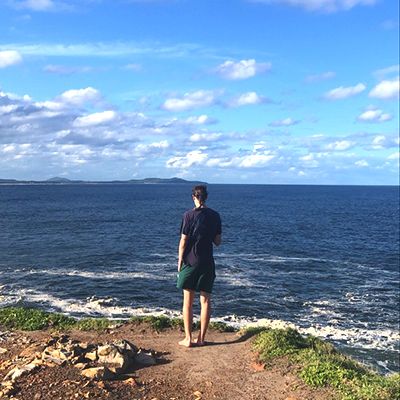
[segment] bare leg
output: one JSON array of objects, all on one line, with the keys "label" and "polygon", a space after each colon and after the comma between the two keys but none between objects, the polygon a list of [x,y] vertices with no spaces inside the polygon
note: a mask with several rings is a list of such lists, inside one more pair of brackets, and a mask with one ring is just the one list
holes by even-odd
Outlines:
[{"label": "bare leg", "polygon": [[192,343],[192,335],[193,313],[193,307],[194,291],[183,289],[183,315],[185,334],[185,339],[179,342],[179,346],[180,345],[187,347],[191,347]]},{"label": "bare leg", "polygon": [[205,344],[205,336],[208,328],[211,312],[211,294],[203,291],[200,294],[201,311],[200,326],[200,330],[197,341],[197,345],[202,346]]}]

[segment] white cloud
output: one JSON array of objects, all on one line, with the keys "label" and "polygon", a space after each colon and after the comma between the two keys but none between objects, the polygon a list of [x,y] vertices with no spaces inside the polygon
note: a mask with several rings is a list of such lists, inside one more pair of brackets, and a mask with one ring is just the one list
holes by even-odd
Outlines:
[{"label": "white cloud", "polygon": [[315,168],[319,166],[319,161],[316,159],[318,156],[312,153],[308,153],[307,155],[299,157],[299,161],[300,160],[302,165],[308,168]]},{"label": "white cloud", "polygon": [[336,100],[348,98],[356,95],[362,92],[366,89],[366,86],[362,83],[358,83],[357,85],[348,87],[344,87],[342,86],[331,90],[326,93],[325,93],[324,97],[327,99],[332,100]]},{"label": "white cloud", "polygon": [[190,141],[193,142],[209,142],[218,140],[221,136],[221,134],[217,133],[197,133],[190,136]]},{"label": "white cloud", "polygon": [[399,83],[400,83],[399,78],[395,78],[397,79],[389,80],[384,80],[382,81],[378,84],[370,91],[369,96],[370,97],[381,99],[394,99],[398,97],[399,95],[400,86]]},{"label": "white cloud", "polygon": [[[381,161],[383,172],[395,179],[393,170],[397,159],[387,159],[388,155],[398,150],[395,134],[379,135],[365,132],[339,137],[309,134],[305,136],[268,135],[265,130],[236,131],[223,133],[216,130],[209,131],[205,125],[209,117],[200,113],[188,121],[189,114],[178,119],[164,114],[149,117],[141,113],[113,111],[111,106],[105,109],[102,101],[99,109],[94,101],[100,96],[94,88],[66,91],[61,102],[61,96],[36,102],[28,96],[21,96],[0,92],[0,169],[5,177],[32,178],[66,172],[74,179],[129,179],[135,173],[142,176],[156,176],[167,177],[172,170],[176,174],[186,173],[189,179],[209,179],[236,182],[245,171],[250,183],[273,181],[277,183],[285,181],[299,182],[300,171],[306,174],[308,182],[356,182],[355,174],[365,170],[364,176],[372,183],[379,179],[366,173]],[[367,169],[354,163],[366,159],[370,165]],[[349,147],[349,143],[355,147],[349,151],[340,151]],[[288,172],[289,167],[296,168]]]},{"label": "white cloud", "polygon": [[257,63],[255,59],[250,59],[246,60],[243,60],[236,62],[229,60],[220,65],[216,69],[216,73],[225,79],[232,80],[238,80],[247,79],[253,77],[257,74],[267,71],[271,69],[271,63]]},{"label": "white cloud", "polygon": [[343,151],[347,150],[355,145],[355,143],[351,141],[347,140],[339,140],[341,141],[336,141],[328,144],[327,146],[326,144],[326,149],[330,150],[339,151]]},{"label": "white cloud", "polygon": [[117,113],[115,111],[109,110],[107,111],[99,112],[76,118],[73,124],[74,126],[81,127],[93,126],[102,124],[107,123],[112,121],[117,117]]},{"label": "white cloud", "polygon": [[299,120],[295,120],[289,117],[281,120],[277,120],[270,123],[269,125],[275,127],[286,127],[295,125],[301,122]]},{"label": "white cloud", "polygon": [[[119,41],[117,42],[89,42],[69,44],[61,43],[37,43],[33,44],[15,43],[5,43],[1,46],[8,49],[11,48],[17,51],[23,55],[28,55],[52,57],[128,57],[142,55],[147,55],[158,58],[167,57],[180,57],[194,55],[204,56],[204,54],[209,54],[214,51],[195,44],[180,43],[170,46],[165,46],[152,42],[128,42]],[[57,3],[57,8],[59,8],[60,3]]]},{"label": "white cloud", "polygon": [[213,118],[212,118],[205,114],[201,114],[203,115],[189,117],[184,121],[188,124],[197,125],[203,125],[212,124],[216,122],[217,121]]},{"label": "white cloud", "polygon": [[388,76],[389,75],[395,75],[396,77],[399,75],[400,71],[400,66],[398,63],[397,65],[393,65],[388,67],[377,70],[373,73],[378,79],[382,79]]},{"label": "white cloud", "polygon": [[49,73],[61,75],[68,75],[80,73],[87,73],[93,71],[93,68],[88,66],[81,66],[73,67],[61,65],[54,65],[50,64],[52,65],[48,65],[43,68],[44,71]]},{"label": "white cloud", "polygon": [[380,149],[384,148],[384,145],[386,141],[386,137],[383,135],[377,135],[379,136],[375,136],[372,142],[372,147],[376,149]]},{"label": "white cloud", "polygon": [[250,0],[250,1],[269,4],[282,4],[290,6],[301,7],[308,11],[335,12],[343,10],[349,10],[356,6],[361,5],[374,5],[378,0]]},{"label": "white cloud", "polygon": [[124,69],[129,71],[138,72],[142,70],[142,66],[139,64],[128,64],[124,66]]},{"label": "white cloud", "polygon": [[0,51],[0,68],[3,68],[18,64],[22,61],[22,57],[18,51],[12,50],[7,50],[5,51]]},{"label": "white cloud", "polygon": [[358,167],[368,167],[369,165],[369,163],[365,160],[359,160],[355,162],[355,165]]},{"label": "white cloud", "polygon": [[400,156],[400,152],[396,152],[394,153],[393,153],[387,157],[387,160],[399,160]]},{"label": "white cloud", "polygon": [[142,157],[146,156],[146,155],[159,153],[161,151],[169,148],[170,146],[169,142],[166,140],[162,140],[162,141],[150,143],[151,144],[138,144],[135,148],[135,150],[136,154]]},{"label": "white cloud", "polygon": [[55,6],[55,5],[53,0],[26,0],[22,1],[14,2],[15,7],[18,8],[25,9],[29,9],[35,11],[47,11],[52,10]]},{"label": "white cloud", "polygon": [[264,167],[270,164],[277,156],[268,150],[260,151],[258,150],[265,149],[263,145],[258,146],[257,144],[253,146],[253,152],[249,154],[241,155],[243,156],[218,157],[208,158],[205,164],[207,167],[214,168],[237,168],[241,169],[260,168]]},{"label": "white cloud", "polygon": [[337,75],[335,74],[337,73],[330,71],[319,74],[309,75],[305,78],[305,81],[308,83],[313,83],[328,80],[333,78]]},{"label": "white cloud", "polygon": [[261,167],[267,165],[275,156],[271,154],[251,154],[242,157],[238,165],[243,168]]},{"label": "white cloud", "polygon": [[183,156],[176,156],[171,158],[167,160],[166,165],[169,168],[186,169],[194,165],[204,164],[208,157],[208,155],[201,150],[193,150]]},{"label": "white cloud", "polygon": [[385,149],[399,146],[399,137],[395,138],[391,137],[393,138],[383,135],[378,135],[373,138],[371,145],[372,148],[377,150],[381,149]]},{"label": "white cloud", "polygon": [[0,115],[3,114],[7,114],[12,112],[18,109],[18,106],[15,104],[8,104],[10,105],[6,105],[0,106]]},{"label": "white cloud", "polygon": [[365,111],[357,117],[358,120],[362,122],[379,123],[389,121],[392,119],[392,115],[388,113],[384,113],[381,109],[373,108],[375,107],[371,107]]},{"label": "white cloud", "polygon": [[15,151],[15,146],[11,144],[7,145],[3,145],[2,148],[2,152],[5,153],[11,153]]},{"label": "white cloud", "polygon": [[252,91],[253,92],[247,92],[240,95],[230,100],[228,104],[232,107],[238,107],[248,105],[253,105],[262,103],[266,101],[266,100],[263,96],[259,96],[256,92]]},{"label": "white cloud", "polygon": [[189,93],[185,93],[182,97],[169,98],[163,103],[162,108],[168,111],[177,112],[189,110],[209,106],[214,104],[216,100],[216,94],[212,91],[200,90],[193,92]]},{"label": "white cloud", "polygon": [[59,96],[61,102],[78,106],[83,104],[88,103],[98,102],[101,98],[100,92],[92,87],[88,87],[83,89],[73,89],[66,91]]},{"label": "white cloud", "polygon": [[39,108],[42,108],[53,111],[59,111],[64,109],[65,108],[65,104],[62,103],[57,101],[45,101],[41,102],[35,102],[34,105]]}]

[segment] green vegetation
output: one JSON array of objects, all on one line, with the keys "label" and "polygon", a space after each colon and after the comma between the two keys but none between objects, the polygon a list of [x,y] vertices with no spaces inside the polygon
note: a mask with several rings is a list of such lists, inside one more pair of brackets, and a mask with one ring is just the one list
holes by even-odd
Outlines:
[{"label": "green vegetation", "polygon": [[146,323],[150,325],[152,329],[156,330],[158,332],[170,328],[179,327],[183,327],[183,320],[178,318],[170,318],[162,315],[160,316],[135,316],[131,317],[130,321],[136,323]]},{"label": "green vegetation", "polygon": [[75,320],[69,317],[60,314],[44,312],[40,310],[31,308],[13,307],[9,307],[0,309],[0,325],[1,325],[9,329],[17,329],[30,331],[43,329],[51,327],[59,329],[68,329],[72,327],[76,324]]},{"label": "green vegetation", "polygon": [[[184,329],[184,324],[182,318],[171,318],[164,316],[133,316],[129,321],[140,324],[141,323],[145,323],[149,324],[152,328],[158,332],[170,328],[177,328]],[[210,322],[209,327],[210,329],[219,331],[220,332],[234,332],[236,329],[222,322]],[[193,323],[193,329],[200,329],[200,324],[198,321]]]},{"label": "green vegetation", "polygon": [[82,331],[86,331],[97,330],[101,331],[106,329],[112,325],[115,321],[111,321],[105,318],[86,318],[77,321],[74,327]]},{"label": "green vegetation", "polygon": [[102,318],[88,318],[80,320],[57,313],[50,313],[33,308],[13,307],[8,307],[0,309],[0,325],[8,329],[16,329],[29,331],[40,330],[50,328],[57,330],[65,330],[76,329],[85,331],[90,330],[103,330],[110,326],[112,321]]},{"label": "green vegetation", "polygon": [[387,377],[381,376],[340,353],[330,344],[312,336],[304,337],[294,329],[287,329],[265,329],[256,336],[253,342],[253,349],[258,353],[260,361],[269,365],[274,358],[286,356],[291,361],[300,367],[299,375],[304,382],[314,387],[321,387],[328,386],[333,388],[342,400],[400,400],[400,373]]},{"label": "green vegetation", "polygon": [[[67,330],[76,329],[84,331],[97,330],[105,330],[119,321],[114,321],[103,318],[92,318],[76,319],[62,314],[46,312],[35,308],[15,307],[0,308],[0,326],[9,329],[16,329],[30,331],[46,329],[63,330]],[[164,316],[133,316],[129,321],[133,323],[145,323],[158,332],[171,328],[178,328],[183,329],[183,320],[180,318],[171,318]],[[212,322],[209,329],[217,330],[221,332],[231,332],[235,330],[227,324],[217,322]],[[200,325],[198,321],[192,325],[194,329],[199,329]]]},{"label": "green vegetation", "polygon": [[210,322],[209,324],[209,328],[220,332],[234,332],[238,330],[235,328],[223,322]]}]

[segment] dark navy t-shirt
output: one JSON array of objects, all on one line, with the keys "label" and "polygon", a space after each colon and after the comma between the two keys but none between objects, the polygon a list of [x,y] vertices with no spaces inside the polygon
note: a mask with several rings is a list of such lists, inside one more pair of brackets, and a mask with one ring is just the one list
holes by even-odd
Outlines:
[{"label": "dark navy t-shirt", "polygon": [[210,208],[207,207],[203,208],[197,208],[184,212],[181,228],[181,234],[188,235],[188,242],[185,249],[183,257],[183,262],[194,267],[205,267],[214,266],[213,251],[213,241],[216,235],[221,234],[221,222],[220,215],[215,211]]}]

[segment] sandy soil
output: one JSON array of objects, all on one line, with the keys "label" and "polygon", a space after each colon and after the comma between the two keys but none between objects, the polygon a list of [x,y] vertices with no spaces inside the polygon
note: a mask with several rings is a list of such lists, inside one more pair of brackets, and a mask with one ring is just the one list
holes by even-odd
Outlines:
[{"label": "sandy soil", "polygon": [[[144,325],[127,324],[104,333],[71,331],[67,333],[70,338],[89,343],[104,343],[119,339],[125,339],[140,347],[156,351],[159,361],[155,366],[134,369],[121,380],[115,381],[96,382],[81,376],[79,370],[72,366],[42,367],[17,381],[17,392],[13,398],[20,400],[116,399],[125,400],[143,399],[150,400],[198,400],[202,399],[235,400],[325,400],[334,398],[328,389],[315,390],[305,386],[295,374],[295,368],[284,358],[265,369],[256,362],[256,356],[251,350],[251,338],[240,337],[235,333],[223,333],[211,331],[208,336],[209,345],[202,347],[185,348],[177,344],[183,334],[178,330],[168,330],[158,333]],[[0,347],[7,349],[6,353],[0,355],[0,380],[4,377],[10,368],[6,362],[16,356],[25,348],[31,345],[44,343],[51,337],[52,332],[16,332],[0,335]]]}]

